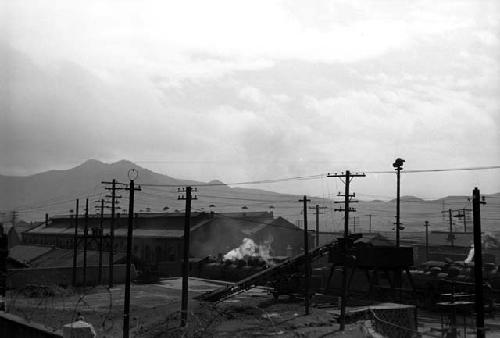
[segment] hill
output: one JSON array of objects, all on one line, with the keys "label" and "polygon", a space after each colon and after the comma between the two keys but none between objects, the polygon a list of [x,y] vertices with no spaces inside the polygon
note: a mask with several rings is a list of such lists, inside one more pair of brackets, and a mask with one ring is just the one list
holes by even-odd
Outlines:
[{"label": "hill", "polygon": [[[128,182],[127,172],[131,169],[136,169],[139,173],[136,183],[142,185],[142,191],[136,192],[135,211],[140,212],[164,212],[183,211],[184,201],[178,200],[178,187],[189,185],[198,185],[197,200],[193,201],[193,211],[206,212],[213,211],[218,212],[271,211],[277,216],[281,216],[296,224],[302,225],[301,205],[297,202],[302,196],[282,194],[275,192],[251,188],[231,187],[218,180],[214,180],[207,183],[189,180],[182,180],[154,172],[126,160],[108,164],[95,160],[89,160],[76,167],[66,170],[54,170],[24,177],[0,176],[0,208],[5,214],[5,218],[10,219],[14,209],[21,220],[43,220],[44,215],[68,214],[70,209],[75,209],[75,199],[80,198],[80,213],[83,213],[85,198],[90,198],[90,213],[98,211],[93,209],[96,200],[108,194],[101,182],[116,179],[120,182]],[[432,230],[447,230],[449,226],[448,209],[471,209],[471,204],[467,196],[448,196],[441,199],[429,201],[413,196],[401,196],[401,221],[407,230],[424,231],[423,225],[426,220],[430,222]],[[355,205],[357,212],[351,214],[350,222],[352,230],[356,226],[356,231],[368,231],[371,223],[373,230],[391,231],[395,218],[395,199],[386,202],[378,200],[368,201],[361,201]],[[333,211],[337,206],[330,200],[312,197],[311,206],[317,204],[328,207],[320,216],[320,229],[324,231],[339,231],[343,229],[343,213]],[[486,197],[487,204],[483,206],[481,211],[483,227],[486,231],[497,231],[497,225],[500,219],[500,194],[494,194]],[[453,217],[455,231],[471,230],[472,216],[469,212],[465,218]],[[127,192],[121,191],[123,198],[120,205],[123,213],[128,207]],[[314,229],[314,211],[310,209],[309,228]]]}]

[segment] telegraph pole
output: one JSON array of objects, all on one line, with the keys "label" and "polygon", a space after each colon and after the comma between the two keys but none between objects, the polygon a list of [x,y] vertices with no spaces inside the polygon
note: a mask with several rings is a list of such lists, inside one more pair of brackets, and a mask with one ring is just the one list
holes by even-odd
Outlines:
[{"label": "telegraph pole", "polygon": [[133,231],[134,209],[134,192],[141,190],[140,186],[134,187],[134,179],[139,175],[135,169],[131,169],[128,174],[130,181],[129,186],[127,190],[129,190],[129,201],[127,239],[126,273],[125,290],[124,308],[123,319],[123,338],[128,338],[129,334],[130,292],[131,266],[131,259],[132,245]]},{"label": "telegraph pole", "polygon": [[316,230],[315,242],[315,246],[318,247],[319,247],[319,215],[323,213],[320,212],[320,209],[327,209],[327,207],[322,207],[317,204],[313,207],[309,207],[309,209],[313,209],[315,210],[316,218],[316,224],[315,232]]},{"label": "telegraph pole", "polygon": [[116,181],[114,178],[112,181],[111,193],[112,191],[111,200],[111,210],[110,231],[110,235],[109,246],[110,246],[108,262],[109,269],[108,273],[109,275],[109,279],[108,284],[109,288],[112,288],[114,283],[114,233],[115,213],[116,191]]},{"label": "telegraph pole", "polygon": [[484,315],[483,283],[483,276],[482,271],[483,265],[482,261],[481,232],[481,228],[480,205],[486,202],[480,200],[480,190],[476,187],[473,191],[473,227],[474,249],[474,263],[475,285],[475,302],[476,320],[477,338],[485,338]]},{"label": "telegraph pole", "polygon": [[400,232],[401,228],[400,223],[400,172],[402,169],[403,163],[406,161],[400,158],[397,158],[393,164],[393,166],[397,172],[397,208],[396,213],[397,211],[396,218],[396,247],[400,248]]},{"label": "telegraph pole", "polygon": [[452,210],[452,212],[456,212],[458,214],[453,216],[454,217],[459,218],[457,219],[463,218],[464,231],[466,234],[467,230],[467,214],[471,212],[472,210],[473,209],[464,208],[460,208],[462,209],[458,209]]},{"label": "telegraph pole", "polygon": [[6,295],[6,290],[7,268],[7,259],[9,254],[8,243],[8,234],[4,232],[3,225],[0,221],[0,311],[5,311]]},{"label": "telegraph pole", "polygon": [[[189,255],[190,233],[191,204],[191,201],[197,199],[197,196],[192,196],[193,187],[188,186],[182,189],[178,188],[178,193],[185,193],[185,196],[178,196],[178,200],[186,200],[185,211],[184,238],[183,253],[183,267],[182,271],[183,275],[182,282],[181,313],[181,327],[185,327],[187,325],[188,313],[188,289],[189,267]],[[197,190],[195,187],[194,189],[195,193]]]},{"label": "telegraph pole", "polygon": [[79,203],[79,199],[76,199],[76,211],[74,223],[74,228],[73,249],[73,278],[72,283],[74,288],[76,286],[77,282],[77,266],[78,244],[78,225]]},{"label": "telegraph pole", "polygon": [[442,211],[442,214],[448,214],[449,226],[449,231],[448,238],[447,240],[451,242],[451,246],[454,247],[454,237],[455,237],[453,233],[453,219],[452,221],[453,214],[453,210],[451,209],[447,209],[449,210]]},{"label": "telegraph pole", "polygon": [[372,217],[373,215],[371,214],[367,214],[369,215],[365,215],[369,217],[369,233],[373,232],[372,231]]},{"label": "telegraph pole", "polygon": [[14,227],[15,228],[17,220],[18,212],[15,210],[13,210],[12,213],[12,224]]},{"label": "telegraph pole", "polygon": [[426,220],[424,225],[426,229],[425,231],[426,231],[426,261],[430,260],[429,259],[429,253],[428,236],[428,227],[430,226],[428,220],[427,222]]},{"label": "telegraph pole", "polygon": [[451,209],[448,210],[449,218],[449,238],[451,242],[451,246],[454,247],[454,239],[453,228],[452,211]]},{"label": "telegraph pole", "polygon": [[121,207],[116,207],[117,202],[116,199],[122,197],[116,195],[116,190],[119,189],[115,186],[118,184],[122,184],[113,179],[111,182],[103,181],[100,183],[107,185],[111,185],[111,187],[106,187],[105,190],[111,190],[111,195],[106,195],[105,198],[111,198],[111,213],[109,243],[109,263],[108,261],[109,269],[109,276],[108,287],[111,288],[113,287],[114,279],[113,275],[114,263],[114,237],[115,215],[116,209],[119,209]]},{"label": "telegraph pole", "polygon": [[99,285],[102,281],[102,273],[103,265],[102,267],[103,245],[103,228],[104,208],[104,200],[102,197],[100,201],[101,202],[100,211],[100,217],[99,238],[99,262],[98,279]]},{"label": "telegraph pole", "polygon": [[304,248],[305,268],[305,272],[304,277],[305,275],[304,286],[304,297],[305,315],[309,315],[310,311],[309,299],[310,279],[311,271],[309,253],[309,240],[308,235],[307,212],[307,203],[311,201],[304,194],[303,199],[298,200],[303,203],[304,225]]},{"label": "telegraph pole", "polygon": [[463,213],[462,213],[464,229],[464,232],[467,232],[467,213],[469,213],[473,210],[472,209],[464,208],[462,209],[461,209]]},{"label": "telegraph pole", "polygon": [[343,250],[344,256],[344,262],[342,272],[342,292],[341,303],[340,326],[340,330],[345,330],[345,316],[347,300],[347,249],[348,251],[347,242],[347,238],[349,234],[349,211],[355,211],[355,209],[348,206],[351,201],[351,197],[355,197],[355,194],[349,195],[349,185],[353,178],[358,177],[363,177],[367,176],[363,173],[352,173],[348,170],[344,173],[338,174],[336,173],[332,174],[328,174],[327,177],[337,177],[341,179],[345,177],[345,191],[344,195],[338,194],[338,196],[344,196],[344,208],[334,209],[336,211],[344,211],[344,246]]},{"label": "telegraph pole", "polygon": [[84,247],[83,268],[83,285],[85,289],[87,285],[86,281],[87,265],[87,247],[88,227],[88,197],[86,200],[85,216],[84,221]]}]

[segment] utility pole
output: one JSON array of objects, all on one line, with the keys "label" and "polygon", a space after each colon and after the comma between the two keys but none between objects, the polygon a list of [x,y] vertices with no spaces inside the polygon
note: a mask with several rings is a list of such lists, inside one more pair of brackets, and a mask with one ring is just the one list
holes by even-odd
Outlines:
[{"label": "utility pole", "polygon": [[448,210],[449,218],[449,238],[451,242],[451,246],[454,247],[454,239],[453,228],[452,211],[451,209]]},{"label": "utility pole", "polygon": [[83,285],[85,289],[87,286],[86,280],[87,266],[87,247],[88,227],[88,197],[86,200],[85,216],[84,221],[84,247],[83,268]]},{"label": "utility pole", "polygon": [[344,211],[344,246],[343,250],[344,256],[344,261],[342,273],[342,292],[341,303],[340,326],[341,331],[345,330],[345,316],[347,300],[347,257],[347,238],[349,234],[349,228],[348,224],[349,218],[349,211],[355,211],[355,209],[348,206],[351,201],[351,197],[355,197],[355,194],[349,195],[349,186],[352,179],[356,177],[363,177],[367,176],[363,173],[356,173],[352,174],[348,169],[345,173],[338,174],[336,173],[332,174],[328,174],[327,177],[337,177],[341,179],[345,177],[345,191],[344,195],[338,194],[338,196],[344,196],[344,208],[334,209],[336,211]]},{"label": "utility pole", "polygon": [[8,243],[8,237],[7,233],[4,233],[3,225],[0,221],[0,311],[5,311],[6,293],[7,266],[7,259],[9,254]]},{"label": "utility pole", "polygon": [[477,338],[485,338],[484,315],[483,283],[483,279],[482,268],[483,270],[481,239],[481,228],[480,205],[485,204],[484,197],[482,202],[480,199],[480,190],[476,187],[473,191],[473,227],[474,249],[474,263],[475,285],[475,302],[476,320]]},{"label": "utility pole", "polygon": [[309,253],[309,240],[308,235],[307,212],[307,203],[311,201],[304,194],[303,199],[298,200],[303,203],[304,227],[304,254],[305,262],[304,285],[304,297],[305,315],[309,315],[310,311],[309,298],[310,280],[311,272]]},{"label": "utility pole", "polygon": [[406,161],[400,158],[397,158],[393,164],[393,167],[396,168],[397,176],[397,195],[396,226],[396,247],[400,248],[400,229],[401,231],[400,222],[400,172],[402,169],[403,163]]},{"label": "utility pole", "polygon": [[473,210],[472,209],[464,208],[462,209],[463,213],[462,215],[463,217],[463,222],[464,228],[464,232],[467,232],[467,213],[469,213]]},{"label": "utility pole", "polygon": [[317,204],[313,207],[309,207],[309,209],[315,209],[316,219],[315,227],[316,225],[315,232],[316,230],[315,242],[315,246],[318,247],[319,247],[319,215],[323,213],[320,212],[320,209],[327,209],[327,207],[322,207]]},{"label": "utility pole", "polygon": [[182,271],[183,275],[182,282],[181,313],[181,327],[185,327],[187,325],[188,313],[188,289],[189,267],[189,255],[190,233],[191,204],[191,201],[197,199],[197,196],[192,196],[193,189],[196,193],[197,189],[188,186],[185,188],[178,188],[178,193],[185,193],[185,196],[178,196],[178,200],[186,200],[185,209],[184,239],[183,252],[183,267]]},{"label": "utility pole", "polygon": [[473,210],[471,209],[465,208],[462,208],[458,209],[452,210],[452,212],[456,212],[458,214],[453,216],[459,219],[461,218],[463,219],[464,231],[466,234],[467,230],[467,214],[471,212]]},{"label": "utility pole", "polygon": [[367,214],[369,215],[365,215],[369,217],[369,233],[373,232],[372,231],[372,217],[373,215],[371,214]]},{"label": "utility pole", "polygon": [[74,222],[74,228],[73,249],[73,278],[72,283],[74,288],[75,287],[77,283],[77,266],[78,244],[78,225],[79,203],[79,199],[76,199],[76,210]]},{"label": "utility pole", "polygon": [[11,222],[14,227],[15,228],[17,221],[18,212],[15,210],[13,210],[12,213],[12,218]]},{"label": "utility pole", "polygon": [[100,217],[99,238],[99,262],[98,279],[98,283],[101,284],[102,280],[102,271],[103,267],[102,265],[103,251],[103,228],[104,208],[104,200],[102,197],[100,201],[101,202],[100,211]]},{"label": "utility pole", "polygon": [[122,183],[117,182],[115,178],[111,182],[103,181],[100,183],[107,185],[111,185],[111,187],[106,187],[105,190],[111,190],[111,195],[106,195],[105,198],[111,198],[111,213],[109,243],[109,263],[108,261],[109,270],[108,287],[111,288],[113,287],[114,279],[113,273],[114,267],[114,237],[115,215],[116,209],[120,209],[120,207],[116,207],[117,202],[116,199],[122,197],[116,195],[116,190],[119,189],[115,186],[118,184],[122,185]]},{"label": "utility pole", "polygon": [[125,295],[124,303],[123,324],[123,338],[129,338],[130,300],[131,259],[132,245],[133,231],[134,209],[134,192],[141,190],[140,186],[134,187],[134,180],[139,175],[135,169],[131,169],[128,174],[130,181],[128,189],[123,188],[129,190],[129,207],[127,237],[127,245],[126,268]]},{"label": "utility pole", "polygon": [[451,242],[451,246],[454,247],[454,239],[455,237],[453,233],[453,219],[452,221],[453,214],[453,210],[451,209],[449,209],[441,212],[444,214],[448,214],[449,226],[449,231],[448,238],[447,240]]},{"label": "utility pole", "polygon": [[426,229],[425,231],[426,231],[426,261],[430,260],[429,259],[429,253],[428,236],[428,227],[430,226],[428,220],[427,222],[426,220],[424,225]]}]

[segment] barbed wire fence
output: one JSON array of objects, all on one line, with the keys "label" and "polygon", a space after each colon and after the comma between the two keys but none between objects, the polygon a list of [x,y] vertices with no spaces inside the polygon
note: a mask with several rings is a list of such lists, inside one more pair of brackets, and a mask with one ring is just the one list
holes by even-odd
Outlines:
[{"label": "barbed wire fence", "polygon": [[111,290],[104,288],[94,289],[90,291],[100,291],[105,290],[106,292],[97,294],[98,298],[106,294],[107,299],[105,308],[98,304],[94,305],[89,300],[96,297],[95,293],[86,294],[82,293],[83,289],[63,288],[56,285],[30,284],[25,287],[17,289],[10,289],[7,293],[7,312],[20,316],[29,322],[36,322],[44,325],[53,331],[62,329],[64,325],[74,322],[80,319],[84,319],[89,322],[102,334],[109,334],[117,324],[117,320],[116,316],[122,309],[113,304],[113,298]]}]

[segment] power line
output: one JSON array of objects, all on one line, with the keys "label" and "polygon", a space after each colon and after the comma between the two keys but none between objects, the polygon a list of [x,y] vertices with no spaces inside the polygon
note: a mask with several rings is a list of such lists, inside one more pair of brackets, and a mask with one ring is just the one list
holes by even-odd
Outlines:
[{"label": "power line", "polygon": [[[493,165],[489,166],[484,166],[470,167],[452,168],[430,169],[421,169],[405,170],[400,173],[417,173],[440,172],[463,171],[472,171],[485,170],[500,169],[500,165]],[[364,173],[375,174],[394,174],[394,171],[367,171]]]}]

